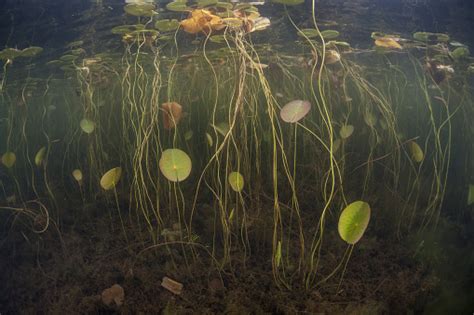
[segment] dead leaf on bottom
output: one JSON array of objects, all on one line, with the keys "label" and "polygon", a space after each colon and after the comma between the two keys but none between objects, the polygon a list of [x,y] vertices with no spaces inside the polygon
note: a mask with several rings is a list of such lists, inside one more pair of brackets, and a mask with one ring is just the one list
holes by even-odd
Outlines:
[{"label": "dead leaf on bottom", "polygon": [[101,297],[102,301],[105,305],[110,306],[115,302],[116,307],[117,306],[121,306],[124,302],[124,290],[120,285],[116,284],[114,284],[114,285],[107,289],[103,290]]},{"label": "dead leaf on bottom", "polygon": [[163,277],[161,284],[161,286],[168,290],[177,295],[180,295],[182,292],[183,286],[184,285],[180,283],[169,278],[165,276],[166,277]]}]

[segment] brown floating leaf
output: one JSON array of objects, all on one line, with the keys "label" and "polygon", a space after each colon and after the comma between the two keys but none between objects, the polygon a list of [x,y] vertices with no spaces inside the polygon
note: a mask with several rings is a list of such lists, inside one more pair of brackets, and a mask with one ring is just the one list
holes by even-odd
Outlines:
[{"label": "brown floating leaf", "polygon": [[180,295],[182,292],[183,286],[184,285],[180,283],[169,278],[165,276],[166,277],[163,277],[161,284],[161,286],[173,293],[177,295]]},{"label": "brown floating leaf", "polygon": [[375,45],[379,47],[395,49],[402,49],[402,46],[397,42],[395,38],[386,37],[382,37],[375,40]]},{"label": "brown floating leaf", "polygon": [[114,285],[107,289],[103,290],[101,297],[103,303],[108,306],[113,306],[113,302],[117,306],[121,306],[124,302],[124,290],[120,285],[116,284],[114,284]]},{"label": "brown floating leaf", "polygon": [[221,18],[211,13],[210,11],[202,9],[196,9],[191,12],[190,17],[184,20],[180,23],[186,33],[196,34],[200,32],[207,34],[214,30],[220,30],[226,27]]},{"label": "brown floating leaf", "polygon": [[168,102],[162,104],[163,116],[163,124],[165,129],[169,130],[173,128],[178,124],[182,117],[182,106],[175,102]]}]

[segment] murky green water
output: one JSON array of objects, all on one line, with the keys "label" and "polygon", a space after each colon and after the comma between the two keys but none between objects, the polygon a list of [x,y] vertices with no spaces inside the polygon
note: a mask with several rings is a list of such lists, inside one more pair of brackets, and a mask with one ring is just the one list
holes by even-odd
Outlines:
[{"label": "murky green water", "polygon": [[205,0],[168,2],[73,1],[67,5],[56,1],[6,2],[0,5],[0,61],[2,66],[0,86],[0,202],[2,274],[0,313],[34,312],[121,313],[287,313],[368,314],[389,313],[470,314],[473,310],[473,241],[472,226],[474,195],[472,140],[474,58],[470,56],[473,5],[466,1],[310,1],[286,0],[247,3]]}]

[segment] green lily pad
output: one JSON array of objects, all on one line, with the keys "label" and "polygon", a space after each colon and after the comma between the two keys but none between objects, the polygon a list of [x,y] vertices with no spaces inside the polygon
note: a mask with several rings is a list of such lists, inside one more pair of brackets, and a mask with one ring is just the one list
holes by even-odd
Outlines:
[{"label": "green lily pad", "polygon": [[298,5],[304,3],[304,0],[272,0],[272,2],[280,4],[289,5],[287,6]]},{"label": "green lily pad", "polygon": [[145,29],[145,25],[141,24],[138,24],[134,25],[123,25],[114,27],[111,31],[113,34],[122,35],[129,33],[131,33],[135,31]]},{"label": "green lily pad", "polygon": [[12,168],[16,161],[16,157],[15,153],[11,152],[7,152],[2,155],[1,160],[2,164],[3,164],[8,168]]},{"label": "green lily pad", "polygon": [[230,9],[229,10],[233,8],[233,4],[228,2],[217,2],[215,5],[216,8],[226,9]]},{"label": "green lily pad", "polygon": [[307,115],[311,108],[311,104],[307,101],[299,100],[295,100],[288,103],[281,109],[280,116],[283,121],[290,123],[295,123],[299,121]]},{"label": "green lily pad", "polygon": [[150,17],[158,13],[153,10],[155,9],[155,5],[150,3],[134,3],[132,4],[128,4],[124,7],[124,11],[128,14],[135,16],[141,16]]},{"label": "green lily pad", "polygon": [[172,1],[174,2],[171,2],[166,5],[166,9],[170,11],[177,12],[183,12],[190,11],[190,8],[188,8],[185,2],[176,1]]},{"label": "green lily pad", "polygon": [[349,138],[352,134],[354,130],[354,126],[350,125],[343,125],[341,128],[339,133],[341,138],[344,139],[345,139]]},{"label": "green lily pad", "polygon": [[42,52],[43,50],[43,48],[35,46],[31,46],[33,47],[29,47],[22,50],[20,54],[21,57],[33,57]]},{"label": "green lily pad", "polygon": [[338,31],[334,30],[323,30],[325,31],[321,31],[321,35],[323,36],[324,40],[328,40],[337,38],[341,34]]},{"label": "green lily pad", "polygon": [[179,149],[168,149],[163,151],[162,155],[159,161],[159,167],[163,175],[170,181],[175,182],[179,182],[184,180],[190,175],[192,167],[192,163],[190,157],[183,151]]},{"label": "green lily pad", "polygon": [[21,55],[21,50],[20,50],[13,48],[6,48],[1,51],[0,52],[0,60],[12,60]]},{"label": "green lily pad", "polygon": [[68,44],[66,47],[70,48],[70,49],[78,47],[83,45],[84,43],[84,41],[80,40],[76,41],[74,41]]},{"label": "green lily pad", "polygon": [[72,62],[78,58],[79,57],[75,55],[71,55],[67,54],[68,55],[64,55],[60,57],[60,60],[64,62]]},{"label": "green lily pad", "polygon": [[244,186],[244,179],[242,175],[238,172],[231,172],[228,177],[228,180],[231,187],[235,192],[241,192]]},{"label": "green lily pad", "polygon": [[218,0],[198,0],[197,3],[196,2],[198,8],[201,8],[217,4],[218,2]]},{"label": "green lily pad", "polygon": [[371,211],[369,204],[365,202],[361,201],[357,201],[348,205],[342,212],[339,219],[338,227],[338,231],[341,238],[347,243],[352,245],[356,243],[360,240],[364,233],[368,225],[370,219]]},{"label": "green lily pad", "polygon": [[419,163],[423,161],[424,157],[424,155],[423,151],[419,145],[415,142],[414,141],[410,141],[408,144],[409,149],[411,158],[416,162]]},{"label": "green lily pad", "polygon": [[95,123],[92,121],[86,118],[85,118],[80,121],[80,126],[83,131],[88,134],[91,134],[95,129]]},{"label": "green lily pad", "polygon": [[180,25],[180,23],[178,20],[174,19],[162,19],[164,20],[159,20],[155,22],[155,28],[162,32],[167,32],[174,31],[178,29]]},{"label": "green lily pad", "polygon": [[43,164],[44,158],[46,154],[46,148],[47,147],[43,146],[38,151],[35,156],[35,165],[39,167]]},{"label": "green lily pad", "polygon": [[458,47],[451,52],[451,57],[456,60],[458,61],[459,60],[469,57],[470,53],[469,49],[466,47]]},{"label": "green lily pad", "polygon": [[225,35],[214,35],[209,37],[209,40],[214,43],[224,43],[226,38]]},{"label": "green lily pad", "polygon": [[298,36],[312,38],[317,37],[319,36],[319,32],[315,29],[309,28],[305,29],[301,29],[299,32],[298,30]]},{"label": "green lily pad", "polygon": [[420,32],[419,32],[417,32],[413,34],[414,39],[425,42],[448,42],[450,38],[449,35],[441,33]]},{"label": "green lily pad", "polygon": [[120,167],[115,167],[106,172],[102,177],[100,181],[100,183],[101,187],[105,190],[109,190],[115,187],[116,185],[119,181],[121,177],[122,172],[122,168]]}]

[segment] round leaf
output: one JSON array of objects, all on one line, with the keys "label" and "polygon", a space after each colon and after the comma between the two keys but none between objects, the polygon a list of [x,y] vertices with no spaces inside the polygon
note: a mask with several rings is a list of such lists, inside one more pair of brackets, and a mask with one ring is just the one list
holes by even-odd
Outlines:
[{"label": "round leaf", "polygon": [[11,152],[7,152],[3,154],[1,158],[2,163],[8,168],[12,168],[16,161],[16,157],[15,153]]},{"label": "round leaf", "polygon": [[238,172],[231,172],[228,177],[228,180],[231,187],[235,192],[241,192],[244,186],[244,179],[242,175]]},{"label": "round leaf", "polygon": [[75,169],[74,171],[73,169],[72,175],[77,182],[81,182],[83,178],[83,175],[81,170],[77,169]]},{"label": "round leaf", "polygon": [[415,162],[419,163],[424,160],[424,155],[423,151],[419,145],[415,142],[414,141],[410,141],[408,144],[411,157]]},{"label": "round leaf", "polygon": [[112,169],[111,169],[104,174],[101,179],[100,182],[101,187],[105,190],[110,190],[110,189],[114,188],[119,181],[121,177],[122,172],[122,168],[121,167],[117,167]]},{"label": "round leaf", "polygon": [[94,131],[95,127],[95,123],[94,122],[90,120],[85,118],[80,121],[80,126],[83,131],[88,134],[90,134]]},{"label": "round leaf", "polygon": [[341,138],[344,139],[345,139],[349,138],[352,134],[354,130],[354,126],[350,125],[343,125],[341,128],[339,133]]},{"label": "round leaf", "polygon": [[368,225],[370,218],[371,210],[369,204],[365,202],[361,201],[357,201],[348,205],[342,212],[339,219],[338,227],[338,231],[340,236],[343,240],[349,244],[354,244],[358,242],[363,235]]},{"label": "round leaf", "polygon": [[289,123],[295,123],[299,121],[307,115],[311,108],[311,104],[307,101],[299,100],[295,100],[286,104],[281,110],[280,115],[282,120]]},{"label": "round leaf", "polygon": [[175,182],[179,182],[186,179],[190,175],[192,164],[190,157],[183,151],[179,149],[168,149],[163,151],[162,155],[159,161],[159,167],[163,175],[170,181]]}]

